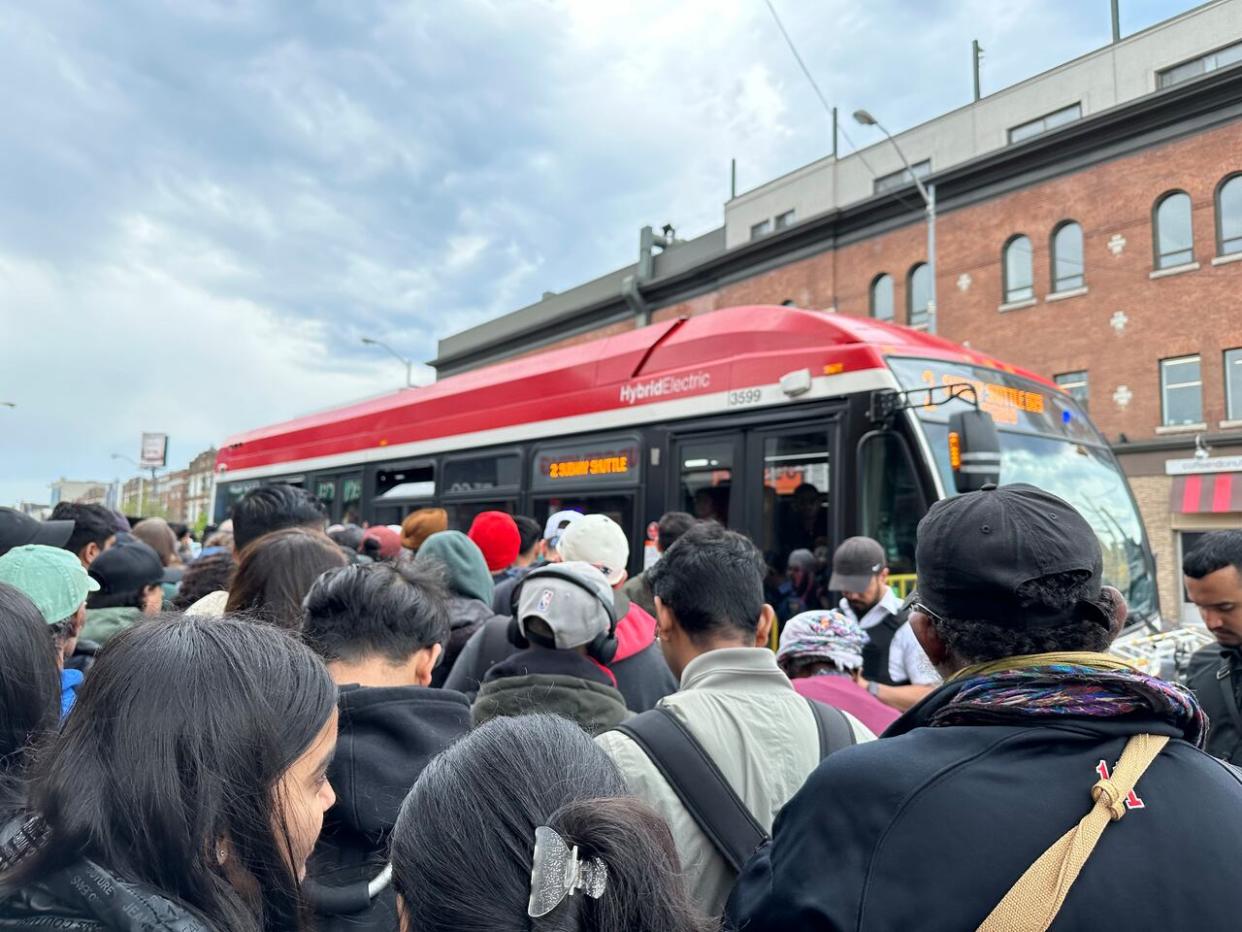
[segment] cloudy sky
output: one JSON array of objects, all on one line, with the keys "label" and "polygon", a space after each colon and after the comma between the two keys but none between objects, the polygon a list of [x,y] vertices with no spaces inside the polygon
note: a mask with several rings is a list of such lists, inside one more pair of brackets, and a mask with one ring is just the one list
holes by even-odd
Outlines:
[{"label": "cloudy sky", "polygon": [[[761,0],[451,0],[270,0],[0,0],[0,403],[0,465],[0,503],[46,500],[51,479],[122,479],[133,470],[109,454],[136,455],[141,430],[168,431],[175,466],[231,433],[395,387],[404,376],[398,363],[359,342],[364,334],[384,339],[419,361],[435,357],[435,340],[632,261],[640,225],[671,222],[687,237],[720,225],[732,156],[743,190],[823,155],[830,143],[826,118]],[[1108,0],[773,0],[826,95],[846,112],[866,105],[897,131],[969,100],[971,38],[985,46],[984,92],[1001,88],[1109,41]],[[1132,32],[1195,5],[1177,0],[1122,0],[1124,32]]]}]

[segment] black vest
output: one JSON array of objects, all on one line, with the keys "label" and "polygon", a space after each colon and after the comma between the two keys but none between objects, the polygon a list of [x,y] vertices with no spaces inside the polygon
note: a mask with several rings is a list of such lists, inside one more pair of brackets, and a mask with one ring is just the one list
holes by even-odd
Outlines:
[{"label": "black vest", "polygon": [[869,640],[864,646],[862,652],[863,663],[862,674],[865,679],[887,685],[905,685],[894,683],[890,676],[889,669],[889,657],[891,645],[895,634],[905,621],[904,617],[888,614],[883,619],[865,630]]}]

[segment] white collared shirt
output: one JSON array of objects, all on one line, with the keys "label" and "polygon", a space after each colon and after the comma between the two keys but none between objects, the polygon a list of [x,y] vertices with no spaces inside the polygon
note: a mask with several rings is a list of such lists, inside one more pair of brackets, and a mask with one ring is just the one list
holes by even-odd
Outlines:
[{"label": "white collared shirt", "polygon": [[[892,682],[934,686],[941,684],[941,678],[935,670],[907,621],[895,632],[889,648],[888,657],[889,678]],[[902,606],[902,601],[891,588],[887,588],[883,598],[865,614],[862,619],[858,618],[846,599],[842,599],[838,608],[848,617],[858,622],[865,632],[891,615],[898,615]]]}]

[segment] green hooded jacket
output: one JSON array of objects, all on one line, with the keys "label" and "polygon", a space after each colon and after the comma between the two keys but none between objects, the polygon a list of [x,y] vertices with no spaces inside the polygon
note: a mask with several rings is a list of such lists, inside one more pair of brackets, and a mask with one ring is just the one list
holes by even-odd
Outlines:
[{"label": "green hooded jacket", "polygon": [[142,610],[136,607],[117,606],[105,608],[88,609],[86,613],[86,623],[79,636],[83,639],[94,641],[102,645],[108,641],[112,636],[129,627],[144,617]]},{"label": "green hooded jacket", "polygon": [[481,551],[465,534],[459,531],[442,531],[428,537],[420,547],[415,558],[417,564],[435,561],[445,567],[447,574],[446,584],[457,594],[482,601],[490,607],[493,599],[494,583]]}]

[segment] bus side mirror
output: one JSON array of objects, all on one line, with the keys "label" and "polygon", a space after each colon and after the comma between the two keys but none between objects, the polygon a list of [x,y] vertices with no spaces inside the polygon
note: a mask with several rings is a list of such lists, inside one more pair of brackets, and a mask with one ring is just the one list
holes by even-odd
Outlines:
[{"label": "bus side mirror", "polygon": [[978,491],[988,484],[999,485],[1001,465],[1000,445],[994,421],[988,413],[973,409],[951,414],[948,435],[950,465],[953,471],[956,489],[960,493]]}]

